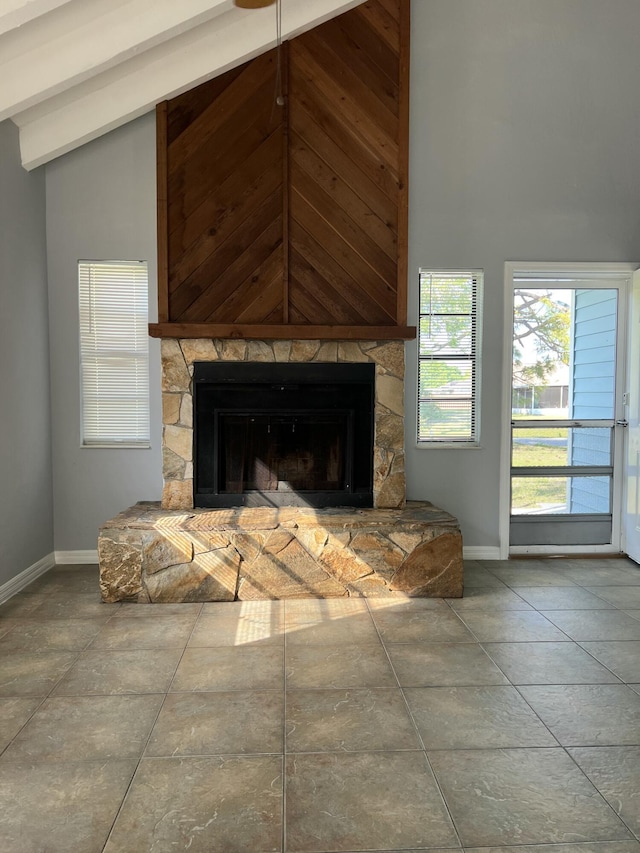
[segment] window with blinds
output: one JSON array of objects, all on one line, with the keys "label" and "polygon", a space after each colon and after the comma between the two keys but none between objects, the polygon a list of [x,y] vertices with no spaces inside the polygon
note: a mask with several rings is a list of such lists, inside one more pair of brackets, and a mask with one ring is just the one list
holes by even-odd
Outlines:
[{"label": "window with blinds", "polygon": [[428,444],[477,445],[479,441],[480,352],[482,292],[482,272],[434,271],[420,269],[418,397],[418,442]]},{"label": "window with blinds", "polygon": [[143,261],[83,261],[78,261],[80,333],[82,445],[92,447],[146,447],[150,446],[148,327],[148,280],[147,263]]}]

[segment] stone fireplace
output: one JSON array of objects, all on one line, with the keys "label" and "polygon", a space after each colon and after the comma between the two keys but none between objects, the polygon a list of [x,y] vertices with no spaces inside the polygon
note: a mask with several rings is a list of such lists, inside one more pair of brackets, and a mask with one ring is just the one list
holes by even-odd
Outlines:
[{"label": "stone fireplace", "polygon": [[[210,363],[237,365],[309,365],[309,373],[321,365],[370,365],[374,374],[371,497],[373,506],[379,508],[401,508],[405,502],[404,441],[404,344],[399,341],[336,341],[326,342],[302,340],[284,341],[252,341],[193,339],[162,339],[163,395],[163,471],[164,485],[162,505],[166,509],[190,509],[194,507],[194,448],[193,394],[195,365]],[[335,501],[339,505],[368,505],[366,498],[360,502],[346,499]],[[291,505],[297,501],[284,499],[275,503]],[[241,505],[246,502],[228,500],[225,505]],[[270,498],[262,502],[268,505],[275,501]],[[276,370],[275,377],[284,375]]]},{"label": "stone fireplace", "polygon": [[[98,542],[102,598],[106,601],[171,602],[274,598],[403,595],[426,597],[462,596],[462,540],[456,518],[426,502],[406,503],[404,457],[404,347],[401,341],[354,341],[194,339],[162,339],[163,425],[163,464],[164,486],[162,504],[140,503],[103,525]],[[243,499],[224,507],[194,506],[194,387],[200,376],[233,374],[239,364],[261,375],[268,365],[297,366],[293,373],[315,375],[322,365],[359,365],[374,376],[369,472],[371,505],[309,507],[306,502],[266,500],[267,505],[255,506]],[[207,371],[206,365],[218,365],[220,370]]]}]

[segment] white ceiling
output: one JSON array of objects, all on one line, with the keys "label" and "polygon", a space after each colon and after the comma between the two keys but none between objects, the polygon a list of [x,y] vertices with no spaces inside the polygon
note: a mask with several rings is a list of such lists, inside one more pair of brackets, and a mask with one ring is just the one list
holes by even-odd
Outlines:
[{"label": "white ceiling", "polygon": [[[255,10],[238,9],[232,0],[0,0],[0,120],[11,118],[19,128],[22,163],[28,169],[35,168],[153,109],[158,102],[175,96],[273,47],[276,41],[276,6]],[[365,0],[282,0],[282,39],[291,38],[359,4]]]}]

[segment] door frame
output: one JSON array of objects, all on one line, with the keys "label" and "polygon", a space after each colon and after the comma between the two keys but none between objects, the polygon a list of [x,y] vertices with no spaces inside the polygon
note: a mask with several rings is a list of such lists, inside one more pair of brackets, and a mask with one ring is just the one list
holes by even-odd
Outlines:
[{"label": "door frame", "polygon": [[[614,491],[612,502],[613,523],[611,544],[601,545],[572,545],[568,546],[546,545],[509,546],[510,531],[511,451],[513,327],[514,278],[518,273],[537,272],[544,274],[564,273],[569,276],[620,281],[621,285],[618,308],[620,346],[617,350],[618,374],[621,378],[621,385],[616,390],[616,419],[622,416],[623,395],[627,390],[628,331],[626,324],[631,298],[631,281],[638,264],[614,263],[567,263],[507,261],[504,267],[504,287],[502,416],[500,447],[499,537],[500,545],[500,559],[508,559],[510,554],[554,554],[605,553],[620,553],[622,548],[622,496],[625,488],[624,477],[619,477],[619,485]],[[617,461],[618,467],[623,464],[626,454],[626,441],[623,437]]]}]

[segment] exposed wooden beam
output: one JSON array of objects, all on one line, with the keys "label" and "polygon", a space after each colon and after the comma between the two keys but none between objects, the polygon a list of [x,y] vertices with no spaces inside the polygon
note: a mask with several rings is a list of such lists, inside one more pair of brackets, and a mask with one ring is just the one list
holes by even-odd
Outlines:
[{"label": "exposed wooden beam", "polygon": [[0,35],[25,25],[39,17],[52,11],[70,2],[70,0],[3,0],[0,10]]},{"label": "exposed wooden beam", "polygon": [[21,28],[0,36],[0,121],[37,104],[184,32],[233,9],[233,0],[137,0],[115,3],[111,0],[95,0],[80,5],[76,3],[67,4]]},{"label": "exposed wooden beam", "polygon": [[[19,126],[23,166],[28,169],[41,165],[153,109],[157,103],[181,93],[272,48],[276,40],[274,7],[258,10],[242,10],[235,7],[219,16],[123,62],[30,109],[13,116],[14,122]],[[283,5],[282,32],[284,39],[291,38],[359,4],[365,0],[291,0]]]}]

